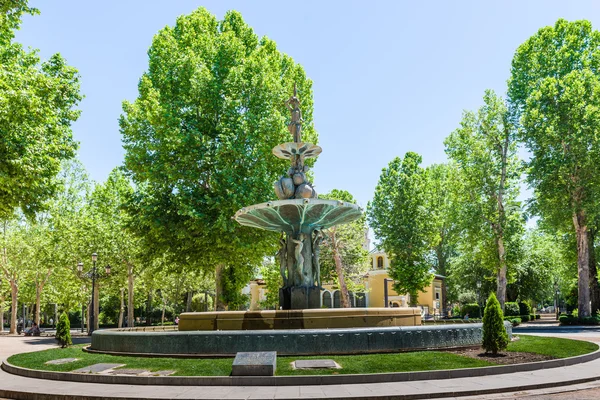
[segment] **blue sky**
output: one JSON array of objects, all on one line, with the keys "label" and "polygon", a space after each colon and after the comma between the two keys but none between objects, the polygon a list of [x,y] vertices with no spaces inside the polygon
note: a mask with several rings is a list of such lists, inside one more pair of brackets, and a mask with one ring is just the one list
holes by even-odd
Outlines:
[{"label": "blue sky", "polygon": [[463,110],[479,108],[485,88],[504,94],[512,57],[516,48],[541,27],[553,24],[558,18],[590,20],[595,28],[600,28],[600,1],[403,1],[397,0],[347,1],[275,1],[105,0],[101,1],[61,0],[30,0],[30,5],[41,9],[41,15],[26,18],[16,40],[39,50],[44,59],[57,51],[80,71],[85,98],[81,105],[82,115],[73,127],[75,137],[81,144],[79,155],[93,180],[102,181],[114,167],[123,163],[123,152],[118,124],[122,101],[136,99],[138,79],[147,67],[147,52],[154,34],[166,25],[173,25],[177,16],[203,6],[220,18],[230,9],[238,10],[259,36],[265,35],[276,41],[279,48],[304,66],[308,76],[314,81],[315,121],[323,151],[314,169],[317,189],[321,194],[335,188],[351,191],[363,207],[371,199],[381,171],[393,158],[411,150],[423,155],[423,166],[446,161],[443,139],[457,127]]}]

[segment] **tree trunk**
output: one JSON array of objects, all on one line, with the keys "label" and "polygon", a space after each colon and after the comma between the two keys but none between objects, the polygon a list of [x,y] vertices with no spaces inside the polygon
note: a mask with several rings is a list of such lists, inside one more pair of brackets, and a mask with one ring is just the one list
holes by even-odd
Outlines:
[{"label": "tree trunk", "polygon": [[4,332],[4,297],[2,296],[0,296],[0,332]]},{"label": "tree trunk", "polygon": [[190,312],[191,310],[192,301],[193,297],[193,291],[189,290],[191,291],[188,291],[187,296],[186,308],[186,312]]},{"label": "tree trunk", "polygon": [[16,328],[17,324],[18,299],[18,285],[14,280],[10,280],[11,292],[11,317],[9,334],[15,334],[17,330]]},{"label": "tree trunk", "polygon": [[35,315],[34,320],[35,322],[39,327],[40,323],[40,312],[41,298],[42,286],[41,288],[39,283],[36,286],[36,294],[35,311]]},{"label": "tree trunk", "polygon": [[588,232],[589,265],[590,294],[591,304],[591,311],[592,315],[596,315],[596,314],[600,309],[600,287],[598,283],[597,272],[597,267],[595,251],[595,239],[596,229],[589,229]]},{"label": "tree trunk", "polygon": [[122,328],[123,324],[124,313],[125,309],[124,297],[124,293],[125,289],[121,287],[120,292],[120,301],[121,299],[120,305],[120,309],[118,323],[118,328]]},{"label": "tree trunk", "polygon": [[163,303],[162,312],[161,321],[161,325],[164,325],[165,315],[166,304],[166,300],[161,290],[162,301]]},{"label": "tree trunk", "polygon": [[95,314],[94,323],[94,330],[98,330],[99,328],[99,307],[99,285],[97,281],[96,281],[95,285],[94,294],[94,316]]},{"label": "tree trunk", "polygon": [[223,295],[222,274],[225,267],[223,264],[219,264],[216,266],[215,273],[216,295],[216,311],[226,311],[226,305],[223,299]]},{"label": "tree trunk", "polygon": [[133,265],[129,264],[128,267],[128,289],[127,322],[127,327],[135,327],[134,304],[134,282]]},{"label": "tree trunk", "polygon": [[343,267],[340,254],[339,255],[338,243],[335,236],[335,229],[333,227],[330,235],[332,247],[332,252],[333,256],[339,283],[340,287],[340,304],[341,308],[349,308],[351,307],[349,299],[349,295],[344,275]]},{"label": "tree trunk", "polygon": [[590,316],[590,282],[589,259],[588,228],[586,224],[586,219],[585,212],[581,210],[573,214],[573,221],[576,232],[578,257],[578,316],[581,318]]},{"label": "tree trunk", "polygon": [[149,326],[151,325],[151,318],[150,316],[152,308],[153,292],[154,291],[149,291],[148,294],[148,296],[146,308],[146,325]]},{"label": "tree trunk", "polygon": [[500,258],[500,267],[497,274],[497,298],[501,306],[503,311],[506,299],[507,275],[507,267],[505,257],[505,250],[502,238],[497,240],[498,246],[498,254]]}]

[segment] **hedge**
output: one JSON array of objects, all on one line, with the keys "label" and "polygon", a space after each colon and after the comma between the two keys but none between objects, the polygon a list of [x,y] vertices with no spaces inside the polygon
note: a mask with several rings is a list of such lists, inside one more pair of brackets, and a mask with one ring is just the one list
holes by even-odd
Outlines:
[{"label": "hedge", "polygon": [[465,315],[468,314],[470,319],[471,318],[481,318],[479,305],[474,303],[469,303],[471,304],[466,304],[462,306],[461,311],[461,316],[464,318]]},{"label": "hedge", "polygon": [[515,302],[506,302],[505,304],[504,315],[507,316],[517,316],[521,315],[519,311],[519,305]]},{"label": "hedge", "polygon": [[531,308],[528,303],[523,302],[519,302],[518,304],[519,310],[519,314],[522,315],[527,315],[531,314]]}]

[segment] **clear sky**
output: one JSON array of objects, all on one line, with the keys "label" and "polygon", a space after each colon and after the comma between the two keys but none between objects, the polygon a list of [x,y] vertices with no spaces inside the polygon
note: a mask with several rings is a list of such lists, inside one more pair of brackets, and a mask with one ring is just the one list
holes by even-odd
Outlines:
[{"label": "clear sky", "polygon": [[30,0],[30,4],[42,10],[40,16],[26,17],[16,40],[39,50],[44,59],[57,51],[80,71],[85,98],[81,105],[82,115],[73,127],[75,138],[81,143],[79,155],[93,180],[103,181],[112,169],[124,161],[118,124],[122,101],[136,99],[138,80],[147,67],[147,52],[154,34],[166,25],[174,25],[177,16],[203,6],[220,19],[228,9],[238,10],[259,36],[268,36],[276,42],[281,50],[303,65],[309,77],[314,81],[315,121],[323,151],[315,167],[315,184],[320,194],[335,188],[351,191],[363,207],[371,199],[381,171],[392,159],[409,151],[421,153],[425,165],[446,161],[443,139],[457,127],[463,110],[479,108],[485,88],[504,94],[512,57],[516,48],[541,27],[553,24],[558,18],[590,20],[596,29],[600,29],[600,1],[403,1],[399,0],[343,1],[326,0],[276,1],[107,0],[99,1],[65,0]]}]

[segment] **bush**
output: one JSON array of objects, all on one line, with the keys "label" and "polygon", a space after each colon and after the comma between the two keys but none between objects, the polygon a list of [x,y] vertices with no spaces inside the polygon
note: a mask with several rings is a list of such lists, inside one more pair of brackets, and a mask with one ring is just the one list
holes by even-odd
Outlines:
[{"label": "bush", "polygon": [[530,316],[528,315],[520,315],[519,317],[522,321],[523,322],[528,322],[530,320]]},{"label": "bush", "polygon": [[504,324],[504,316],[499,302],[493,292],[489,297],[485,308],[483,320],[483,342],[482,346],[486,353],[490,352],[494,355],[503,350],[508,346],[508,336]]},{"label": "bush", "polygon": [[531,321],[535,320],[535,315],[533,314],[529,314],[530,319]]},{"label": "bush", "polygon": [[532,311],[530,305],[524,302],[520,302],[518,303],[519,311],[519,315],[528,315],[532,313]]},{"label": "bush", "polygon": [[540,319],[541,317],[541,315],[539,314],[535,314],[535,319]]},{"label": "bush", "polygon": [[589,317],[579,318],[575,315],[571,315],[561,314],[559,318],[560,325],[600,325],[600,318],[596,316],[597,317]]},{"label": "bush", "polygon": [[505,305],[504,311],[504,315],[509,316],[518,316],[522,314],[519,311],[519,305],[515,302],[506,302]]},{"label": "bush", "polygon": [[512,318],[510,321],[513,327],[516,326],[520,325],[522,321],[520,318]]},{"label": "bush", "polygon": [[480,318],[480,308],[478,304],[474,303],[470,303],[462,306],[461,311],[461,316],[464,318],[465,315],[468,314],[470,319],[473,318]]},{"label": "bush", "polygon": [[72,342],[70,332],[70,324],[69,319],[67,314],[63,312],[60,317],[58,323],[55,337],[58,342],[63,348],[72,345]]}]

